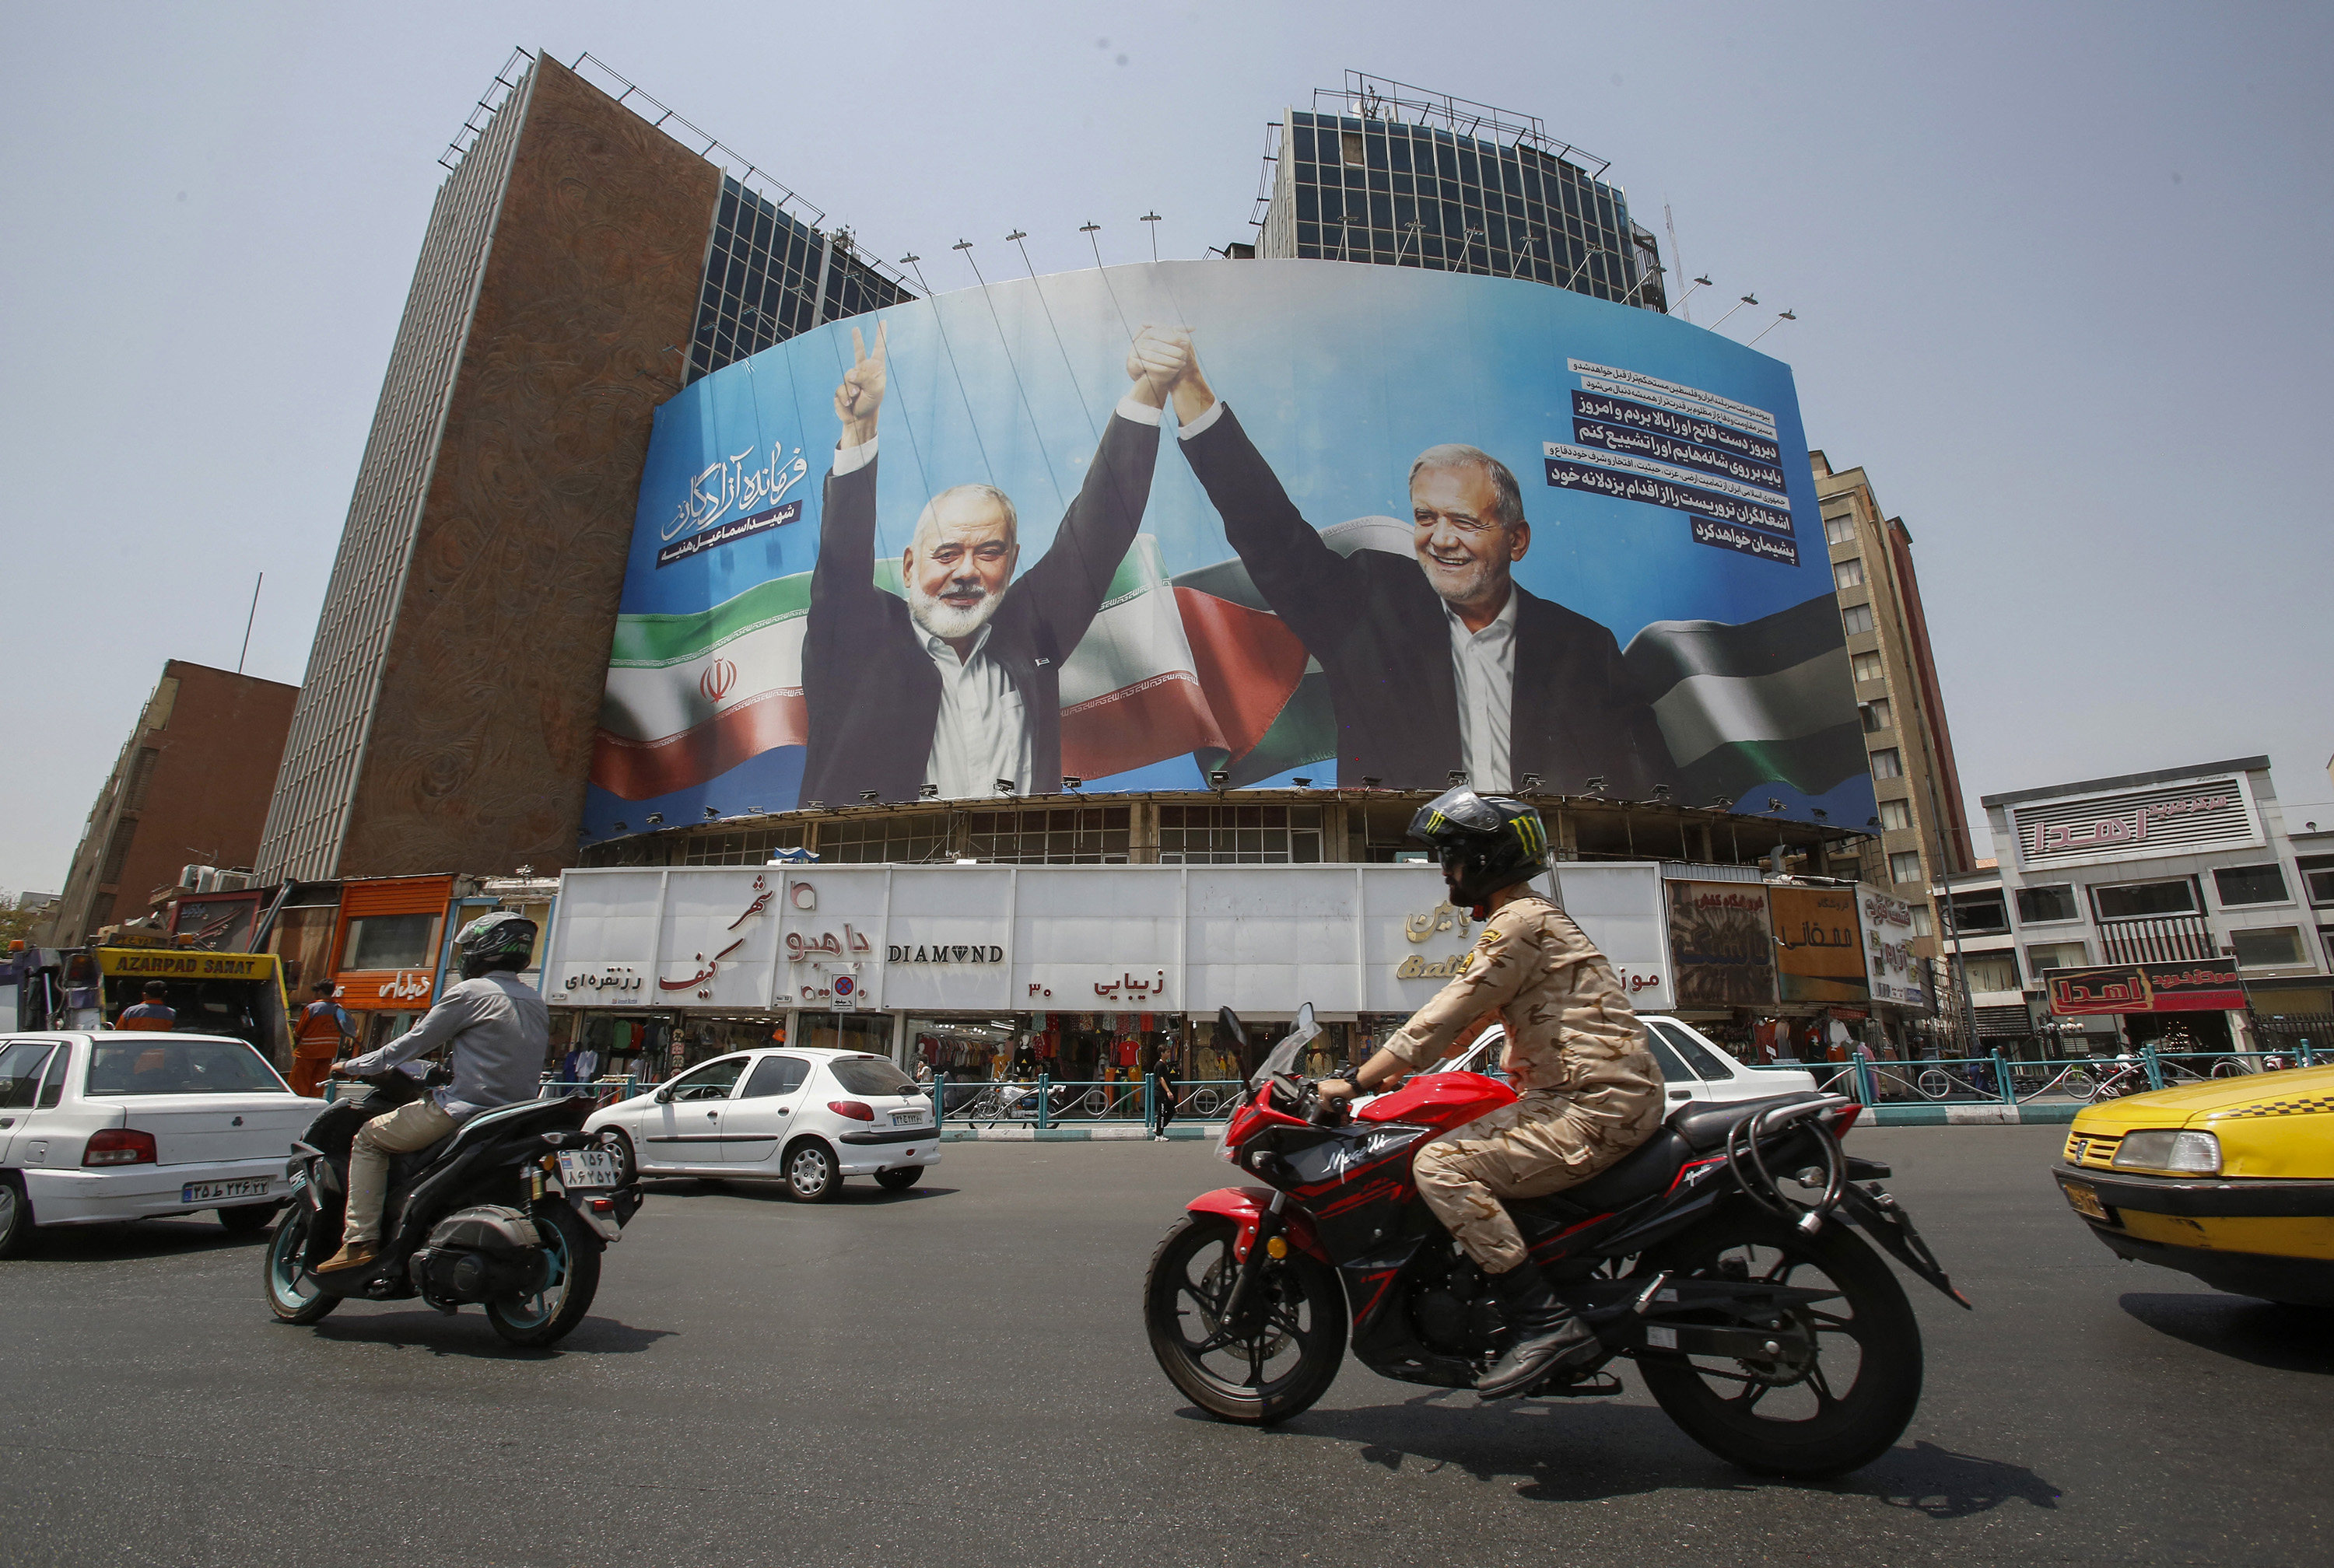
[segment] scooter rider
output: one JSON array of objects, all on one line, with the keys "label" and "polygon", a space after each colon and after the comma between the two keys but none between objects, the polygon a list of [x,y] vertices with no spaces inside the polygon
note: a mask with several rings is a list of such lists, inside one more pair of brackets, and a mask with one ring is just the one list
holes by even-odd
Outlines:
[{"label": "scooter rider", "polygon": [[463,928],[456,940],[463,979],[442,993],[420,1024],[374,1052],[353,1058],[337,1070],[342,1074],[371,1077],[450,1042],[453,1083],[366,1122],[356,1133],[351,1153],[343,1246],[316,1270],[317,1274],[366,1270],[377,1261],[391,1156],[429,1147],[478,1112],[535,1098],[548,1044],[548,1011],[540,993],[516,977],[533,955],[538,927],[513,911],[484,915]]},{"label": "scooter rider", "polygon": [[1437,851],[1452,903],[1470,908],[1487,926],[1455,976],[1364,1065],[1318,1086],[1325,1098],[1342,1098],[1437,1062],[1465,1026],[1496,1009],[1507,1026],[1504,1067],[1520,1098],[1428,1145],[1414,1157],[1419,1194],[1495,1288],[1512,1334],[1503,1353],[1477,1382],[1486,1399],[1519,1394],[1555,1371],[1595,1359],[1598,1340],[1549,1290],[1500,1200],[1546,1196],[1589,1179],[1653,1137],[1664,1115],[1663,1082],[1640,1024],[1609,964],[1568,917],[1529,886],[1547,866],[1546,828],[1534,809],[1509,798],[1482,796],[1461,785],[1432,801],[1413,818],[1409,837]]}]

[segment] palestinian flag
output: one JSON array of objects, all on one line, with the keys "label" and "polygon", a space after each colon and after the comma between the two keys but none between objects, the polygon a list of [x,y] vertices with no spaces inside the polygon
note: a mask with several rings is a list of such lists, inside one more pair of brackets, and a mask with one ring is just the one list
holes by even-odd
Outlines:
[{"label": "palestinian flag", "polygon": [[1651,702],[1689,799],[1739,798],[1744,789],[1770,781],[1784,783],[1809,795],[1819,795],[1869,768],[1861,722],[1853,701],[1849,659],[1836,600],[1828,593],[1757,620],[1738,624],[1704,620],[1659,621],[1648,624],[1629,641],[1623,659]]}]

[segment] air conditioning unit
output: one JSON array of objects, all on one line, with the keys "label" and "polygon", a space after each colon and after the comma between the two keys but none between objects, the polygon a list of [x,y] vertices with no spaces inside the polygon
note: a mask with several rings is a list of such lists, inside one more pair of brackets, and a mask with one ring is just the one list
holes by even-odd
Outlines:
[{"label": "air conditioning unit", "polygon": [[246,890],[252,885],[253,876],[248,870],[219,871],[216,876],[214,890],[224,892]]},{"label": "air conditioning unit", "polygon": [[188,864],[181,867],[178,880],[178,886],[198,891],[210,891],[217,874],[216,868],[202,864]]}]

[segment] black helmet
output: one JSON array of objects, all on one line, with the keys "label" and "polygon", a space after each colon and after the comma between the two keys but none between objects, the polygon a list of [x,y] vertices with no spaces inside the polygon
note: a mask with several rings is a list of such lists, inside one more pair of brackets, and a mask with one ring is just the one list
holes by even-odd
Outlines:
[{"label": "black helmet", "polygon": [[1433,849],[1452,884],[1454,899],[1480,910],[1493,893],[1543,872],[1548,865],[1546,830],[1536,810],[1518,801],[1501,796],[1486,797],[1464,785],[1450,790],[1421,809],[1410,825],[1409,837]]},{"label": "black helmet", "polygon": [[503,910],[487,914],[467,925],[456,938],[463,978],[476,978],[494,971],[524,969],[532,957],[538,934],[537,924],[515,912]]}]

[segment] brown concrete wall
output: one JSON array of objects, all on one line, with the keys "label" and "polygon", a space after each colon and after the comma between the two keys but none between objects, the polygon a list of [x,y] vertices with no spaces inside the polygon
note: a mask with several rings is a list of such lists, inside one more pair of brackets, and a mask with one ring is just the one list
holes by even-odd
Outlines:
[{"label": "brown concrete wall", "polygon": [[719,186],[719,172],[545,56],[494,238],[402,596],[336,875],[346,877],[558,868],[574,862],[588,764],[654,405],[671,395],[690,333]]}]

